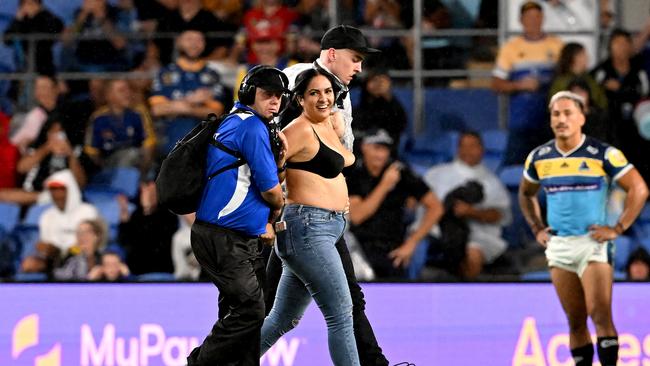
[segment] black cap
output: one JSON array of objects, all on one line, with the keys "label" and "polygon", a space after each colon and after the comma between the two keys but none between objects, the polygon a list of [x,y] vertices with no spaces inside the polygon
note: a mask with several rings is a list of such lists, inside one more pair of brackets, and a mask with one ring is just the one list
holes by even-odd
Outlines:
[{"label": "black cap", "polygon": [[251,69],[251,77],[245,82],[248,84],[269,91],[275,91],[290,92],[288,88],[288,79],[280,70],[270,67],[265,67],[265,68],[255,71]]},{"label": "black cap", "polygon": [[363,54],[376,53],[381,51],[377,49],[368,47],[368,42],[359,29],[348,25],[339,25],[328,30],[321,39],[321,49],[324,50],[332,48],[337,49],[351,49],[359,52]]},{"label": "black cap", "polygon": [[528,10],[532,9],[536,9],[540,11],[544,11],[541,5],[536,1],[526,1],[521,5],[520,10],[520,15],[522,15]]}]

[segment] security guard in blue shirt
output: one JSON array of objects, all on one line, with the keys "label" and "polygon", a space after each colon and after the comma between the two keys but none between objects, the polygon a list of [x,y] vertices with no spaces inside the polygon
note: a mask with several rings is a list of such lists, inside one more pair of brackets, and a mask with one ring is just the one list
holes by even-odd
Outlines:
[{"label": "security guard in blue shirt", "polygon": [[[196,220],[191,229],[191,246],[202,269],[219,289],[219,318],[202,345],[194,349],[188,357],[188,365],[259,365],[260,345],[260,332],[265,314],[265,307],[262,288],[264,283],[264,263],[260,254],[262,241],[272,244],[274,235],[269,223],[274,221],[284,203],[280,180],[283,175],[284,167],[278,167],[271,148],[268,124],[288,101],[288,79],[280,70],[267,66],[259,66],[250,70],[239,89],[239,99],[230,115],[224,119],[215,133],[207,154],[206,175],[209,176],[243,158],[245,164],[225,170],[207,181],[196,215]],[[278,162],[286,151],[286,141],[280,132],[283,147],[279,153]]]}]

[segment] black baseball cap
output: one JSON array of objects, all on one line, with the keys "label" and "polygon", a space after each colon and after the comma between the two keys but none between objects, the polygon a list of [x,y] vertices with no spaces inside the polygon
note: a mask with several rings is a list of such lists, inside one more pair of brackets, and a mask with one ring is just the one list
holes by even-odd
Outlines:
[{"label": "black baseball cap", "polygon": [[321,50],[324,50],[332,48],[337,49],[351,49],[359,52],[363,54],[376,53],[381,52],[380,50],[369,47],[366,39],[358,28],[346,25],[339,25],[328,30],[321,39]]}]

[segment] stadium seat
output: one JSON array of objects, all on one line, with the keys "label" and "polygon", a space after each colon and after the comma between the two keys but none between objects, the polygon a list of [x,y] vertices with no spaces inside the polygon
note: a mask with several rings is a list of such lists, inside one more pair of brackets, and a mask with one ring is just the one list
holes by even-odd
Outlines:
[{"label": "stadium seat", "polygon": [[639,216],[632,225],[631,230],[633,234],[637,239],[637,240],[642,241],[643,239],[650,238],[650,204],[646,204],[642,210]]},{"label": "stadium seat", "polygon": [[137,281],[142,282],[169,282],[176,281],[175,277],[174,277],[173,273],[157,272],[153,272],[151,273],[147,273],[139,275],[136,278]]},{"label": "stadium seat", "polygon": [[548,270],[540,270],[542,271],[538,271],[523,273],[521,276],[521,280],[524,281],[549,281],[551,280],[550,273]]},{"label": "stadium seat", "polygon": [[498,174],[499,169],[501,164],[502,157],[500,156],[489,155],[485,154],[481,163],[485,166],[494,174]]},{"label": "stadium seat", "polygon": [[138,169],[130,167],[117,167],[119,168],[105,169],[96,174],[92,179],[86,190],[93,191],[91,190],[99,191],[103,190],[106,192],[113,190],[124,194],[131,199],[137,195],[139,188],[140,171]]},{"label": "stadium seat", "polygon": [[614,265],[615,270],[624,271],[629,257],[634,248],[634,244],[631,238],[623,235],[618,237],[614,240],[615,244]]},{"label": "stadium seat", "polygon": [[16,238],[20,246],[18,249],[19,257],[15,259],[19,262],[28,255],[33,253],[35,250],[35,246],[39,239],[39,221],[41,216],[45,210],[52,206],[52,204],[35,204],[29,208],[24,219],[15,227],[14,232]]},{"label": "stadium seat", "polygon": [[508,190],[511,201],[511,209],[513,217],[511,224],[505,227],[503,231],[503,237],[508,242],[511,249],[524,247],[530,241],[535,240],[524,218],[518,203],[518,188],[523,173],[523,165],[505,166],[500,170],[498,176]]},{"label": "stadium seat", "polygon": [[46,204],[35,204],[29,207],[25,217],[21,223],[21,226],[29,226],[38,227],[39,220],[44,211],[52,206],[51,202]]},{"label": "stadium seat", "polygon": [[[99,200],[93,203],[102,217],[105,221],[108,227],[108,239],[110,243],[117,240],[119,228],[120,220],[120,208],[118,200],[114,197],[113,199]],[[135,208],[135,204],[129,203],[128,208],[129,213],[132,213]]]},{"label": "stadium seat", "polygon": [[420,242],[416,248],[409,265],[406,269],[406,275],[409,280],[416,280],[418,279],[423,268],[426,263],[429,245],[429,241],[425,239]]},{"label": "stadium seat", "polygon": [[21,282],[44,282],[48,280],[47,274],[43,273],[25,273],[19,272],[14,275],[14,281]]},{"label": "stadium seat", "polygon": [[485,153],[490,155],[494,154],[500,156],[505,150],[507,142],[508,136],[508,132],[504,130],[498,129],[484,130],[480,134],[483,142]]},{"label": "stadium seat", "polygon": [[121,193],[114,189],[109,186],[99,185],[88,185],[83,191],[84,201],[97,206],[97,204],[103,202],[108,201],[115,200],[117,196]]},{"label": "stadium seat", "polygon": [[20,211],[20,206],[10,203],[0,203],[0,229],[6,233],[12,232],[18,223],[19,219]]},{"label": "stadium seat", "polygon": [[524,165],[513,165],[507,166],[502,168],[499,173],[499,177],[503,184],[509,189],[518,189],[521,179],[523,176]]},{"label": "stadium seat", "polygon": [[650,253],[650,237],[646,237],[646,238],[639,239],[640,246]]}]

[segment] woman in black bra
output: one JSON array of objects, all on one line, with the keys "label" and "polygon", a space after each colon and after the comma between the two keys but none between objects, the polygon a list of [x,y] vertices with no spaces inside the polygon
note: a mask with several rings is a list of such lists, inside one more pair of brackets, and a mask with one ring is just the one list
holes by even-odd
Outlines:
[{"label": "woman in black bra", "polygon": [[274,304],[262,327],[262,353],[269,349],[279,337],[295,327],[313,297],[323,314],[327,324],[330,355],[334,364],[350,366],[360,365],[353,330],[352,303],[348,285],[340,258],[335,246],[345,227],[345,212],[348,201],[347,186],[341,170],[354,163],[354,155],[343,147],[336,131],[341,131],[338,118],[332,112],[335,96],[334,84],[326,75],[315,69],[308,69],[297,76],[294,90],[294,102],[302,106],[302,114],[288,125],[283,131],[287,139],[286,167],[287,203],[284,210],[283,218],[287,230],[278,232],[278,245],[274,248],[284,265]]}]

